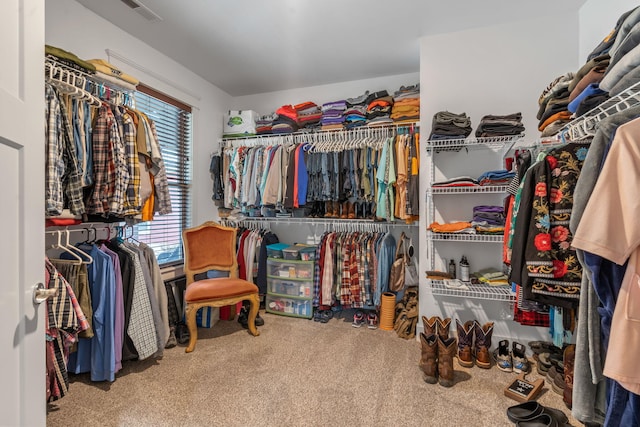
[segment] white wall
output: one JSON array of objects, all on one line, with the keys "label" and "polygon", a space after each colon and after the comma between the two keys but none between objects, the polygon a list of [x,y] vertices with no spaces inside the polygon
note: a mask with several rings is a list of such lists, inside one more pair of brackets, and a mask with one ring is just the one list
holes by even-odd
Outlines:
[{"label": "white wall", "polygon": [[588,56],[591,52],[614,28],[619,17],[624,13],[638,6],[637,1],[631,0],[589,0],[580,8],[579,15],[579,59],[581,64],[585,63]]},{"label": "white wall", "polygon": [[106,49],[112,49],[145,69],[151,70],[161,76],[164,81],[113,58],[111,63],[148,85],[193,107],[193,213],[192,220],[195,225],[214,218],[218,215],[211,198],[212,184],[209,172],[210,153],[216,149],[218,136],[222,134],[222,119],[224,111],[231,105],[231,96],[196,75],[184,66],[172,60],[151,47],[100,17],[73,0],[59,0],[46,3],[45,34],[46,43],[72,52],[82,59],[98,58],[107,59]]},{"label": "white wall", "polygon": [[[553,26],[553,31],[546,31],[538,18],[464,31],[425,37],[421,39],[421,64],[420,73],[421,95],[421,127],[424,142],[431,128],[431,119],[436,112],[446,110],[457,113],[465,112],[471,117],[474,133],[482,116],[489,114],[504,115],[521,111],[528,141],[539,137],[537,129],[537,99],[544,88],[557,76],[578,69],[578,16],[574,14],[566,16],[549,16],[549,21],[563,24]],[[544,328],[524,327],[512,321],[512,307],[507,303],[447,297],[432,297],[422,283],[420,299],[420,315],[444,315],[462,320],[496,321],[494,336],[520,340],[523,344],[532,339],[549,338]],[[462,253],[468,256],[472,269],[485,267],[492,259],[494,268],[501,266],[500,245],[491,243],[454,244],[446,243],[435,247],[446,255],[437,254],[437,267],[441,269],[446,267],[438,263],[444,258],[453,258],[458,262]],[[462,152],[455,154],[441,153],[448,165],[456,167],[456,172],[469,171],[472,176],[479,171],[501,166],[501,159],[483,156],[474,151]],[[439,196],[437,203],[449,217],[469,218],[468,200],[459,200],[452,196]],[[424,271],[430,268],[425,247],[427,223],[420,227],[420,270]],[[425,155],[421,167],[421,194],[427,194],[429,160]],[[487,197],[488,203],[500,202],[500,198]],[[421,218],[426,218],[426,203],[422,205]],[[464,211],[456,212],[460,205]]]},{"label": "white wall", "polygon": [[391,95],[403,85],[410,85],[419,83],[420,73],[405,74],[353,81],[274,92],[237,97],[233,99],[234,109],[240,110],[245,109],[257,111],[261,115],[267,114],[284,105],[295,105],[309,100],[319,105],[328,102],[360,96],[367,90],[371,92],[386,90]]}]

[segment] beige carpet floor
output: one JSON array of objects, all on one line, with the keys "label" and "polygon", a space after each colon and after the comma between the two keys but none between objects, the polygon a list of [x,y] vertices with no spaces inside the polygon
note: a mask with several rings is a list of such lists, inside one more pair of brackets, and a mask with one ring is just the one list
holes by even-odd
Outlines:
[{"label": "beige carpet floor", "polygon": [[[425,383],[417,364],[421,352],[418,341],[399,339],[395,332],[351,327],[351,319],[336,317],[324,324],[307,320],[264,314],[265,325],[259,328],[261,335],[254,338],[235,321],[220,321],[213,329],[201,329],[197,347],[193,353],[185,354],[182,346],[166,350],[162,359],[127,362],[113,383],[91,383],[88,374],[72,376],[69,395],[48,405],[47,426],[310,426],[512,426],[505,414],[507,407],[518,403],[504,396],[503,389],[516,375],[493,368],[488,370],[455,366],[455,384],[451,389]],[[545,385],[538,401],[544,405],[558,408],[570,415],[560,396]],[[574,426],[582,425],[570,418]]]}]

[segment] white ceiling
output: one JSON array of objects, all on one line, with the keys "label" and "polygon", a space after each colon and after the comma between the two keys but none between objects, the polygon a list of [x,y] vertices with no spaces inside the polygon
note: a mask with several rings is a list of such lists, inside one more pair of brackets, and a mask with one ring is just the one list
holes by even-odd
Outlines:
[{"label": "white ceiling", "polygon": [[[419,39],[423,36],[503,23],[511,21],[541,17],[541,31],[553,31],[553,25],[563,25],[549,16],[557,12],[577,11],[586,0],[325,0],[321,1],[295,0],[136,0],[161,17],[161,21],[151,22],[119,0],[76,0],[84,6],[193,71],[232,96],[237,96],[407,73],[419,71]],[[498,47],[479,47],[488,49],[487,54],[494,54]]]}]

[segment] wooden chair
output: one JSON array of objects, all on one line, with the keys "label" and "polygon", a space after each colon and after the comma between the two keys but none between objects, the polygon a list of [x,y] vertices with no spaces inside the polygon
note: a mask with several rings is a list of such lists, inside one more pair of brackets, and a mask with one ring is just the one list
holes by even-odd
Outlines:
[{"label": "wooden chair", "polygon": [[[190,335],[190,339],[186,352],[193,352],[197,339],[197,333],[196,314],[199,309],[205,307],[219,307],[236,304],[244,300],[249,300],[251,304],[248,319],[248,328],[250,333],[255,336],[260,335],[255,325],[255,320],[259,310],[259,300],[258,287],[250,282],[238,278],[238,269],[236,257],[236,229],[223,226],[211,220],[199,226],[184,230],[182,234],[185,260],[186,288],[185,296],[186,308],[186,321]],[[230,277],[195,280],[195,275],[205,273],[211,270],[228,271]]]}]

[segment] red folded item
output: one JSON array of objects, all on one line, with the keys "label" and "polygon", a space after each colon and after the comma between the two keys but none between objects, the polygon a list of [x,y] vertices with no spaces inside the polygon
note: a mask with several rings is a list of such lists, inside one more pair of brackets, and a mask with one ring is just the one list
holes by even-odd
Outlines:
[{"label": "red folded item", "polygon": [[295,105],[294,108],[296,111],[300,111],[305,110],[309,108],[315,107],[315,108],[319,107],[315,103],[308,101],[309,102],[305,102]]},{"label": "red folded item", "polygon": [[276,110],[277,115],[285,116],[292,119],[292,120],[297,121],[297,112],[292,105],[284,105]]},{"label": "red folded item", "polygon": [[45,227],[56,226],[62,226],[77,225],[82,223],[82,221],[78,219],[68,218],[48,218],[45,222]]}]

